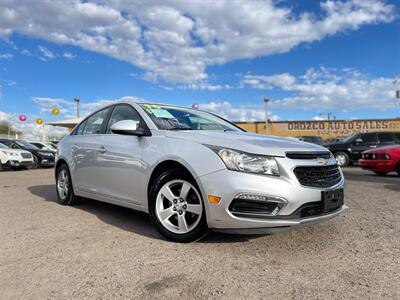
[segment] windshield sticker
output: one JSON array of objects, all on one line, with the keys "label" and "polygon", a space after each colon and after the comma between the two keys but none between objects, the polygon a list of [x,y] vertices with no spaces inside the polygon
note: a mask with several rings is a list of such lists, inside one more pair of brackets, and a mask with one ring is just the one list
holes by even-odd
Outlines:
[{"label": "windshield sticker", "polygon": [[151,108],[150,110],[154,116],[158,118],[175,119],[175,117],[168,111],[164,109],[158,108]]}]

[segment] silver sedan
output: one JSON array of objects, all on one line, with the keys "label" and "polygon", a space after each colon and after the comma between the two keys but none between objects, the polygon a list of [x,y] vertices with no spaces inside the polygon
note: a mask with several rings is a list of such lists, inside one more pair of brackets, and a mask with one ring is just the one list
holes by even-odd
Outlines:
[{"label": "silver sedan", "polygon": [[59,143],[56,167],[56,185],[59,202],[63,204],[71,204],[84,197],[147,212],[158,230],[167,239],[178,242],[190,242],[201,238],[210,230],[244,234],[264,234],[284,231],[297,226],[323,221],[338,215],[346,208],[343,195],[344,177],[331,153],[321,146],[284,138],[248,133],[224,119],[206,112],[171,105],[130,102],[121,102],[106,107],[88,116],[66,137]]}]

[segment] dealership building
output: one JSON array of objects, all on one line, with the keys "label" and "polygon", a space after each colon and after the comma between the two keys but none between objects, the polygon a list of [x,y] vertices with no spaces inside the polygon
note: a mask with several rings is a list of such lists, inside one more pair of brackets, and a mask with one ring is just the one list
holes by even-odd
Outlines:
[{"label": "dealership building", "polygon": [[[306,121],[274,121],[268,122],[268,134],[278,136],[292,137],[307,136],[319,136],[325,140],[338,138],[347,136],[354,133],[365,132],[400,131],[400,119],[365,119],[363,120],[340,120]],[[266,122],[234,122],[240,127],[249,132],[265,134]]]}]

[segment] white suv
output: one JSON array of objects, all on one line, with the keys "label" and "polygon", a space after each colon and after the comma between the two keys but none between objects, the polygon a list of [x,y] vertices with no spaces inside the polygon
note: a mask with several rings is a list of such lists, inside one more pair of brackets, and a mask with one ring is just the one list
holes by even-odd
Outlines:
[{"label": "white suv", "polygon": [[1,143],[0,144],[0,169],[9,169],[28,168],[33,166],[34,162],[34,161],[33,157],[31,153],[27,151],[18,149],[12,149]]},{"label": "white suv", "polygon": [[71,133],[59,143],[56,170],[57,193],[60,203],[70,204],[80,196],[107,202],[147,212],[159,231],[170,240],[181,242],[193,241],[200,238],[210,229],[235,233],[253,234],[258,233],[262,234],[283,231],[296,226],[323,221],[336,216],[346,208],[343,199],[344,177],[331,153],[321,146],[285,138],[247,133],[233,124],[213,114],[177,106],[159,104],[124,102],[106,107],[94,113],[81,122]]}]

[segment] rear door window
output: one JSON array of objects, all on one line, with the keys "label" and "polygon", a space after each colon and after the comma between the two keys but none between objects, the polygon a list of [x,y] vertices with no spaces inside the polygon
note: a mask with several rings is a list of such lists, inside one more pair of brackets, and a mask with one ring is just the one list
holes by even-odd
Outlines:
[{"label": "rear door window", "polygon": [[370,145],[377,144],[377,137],[376,133],[369,133],[365,134],[361,137],[363,141],[363,145],[364,144]]},{"label": "rear door window", "polygon": [[86,125],[83,130],[83,134],[86,135],[97,134],[101,134],[103,125],[104,122],[107,117],[110,108],[106,108],[96,113],[88,118],[86,122]]},{"label": "rear door window", "polygon": [[391,133],[385,132],[387,133],[378,133],[379,142],[382,144],[393,144],[394,142],[394,135]]},{"label": "rear door window", "polygon": [[85,126],[87,122],[87,120],[86,120],[82,123],[81,123],[75,133],[77,135],[82,135],[84,131]]}]

